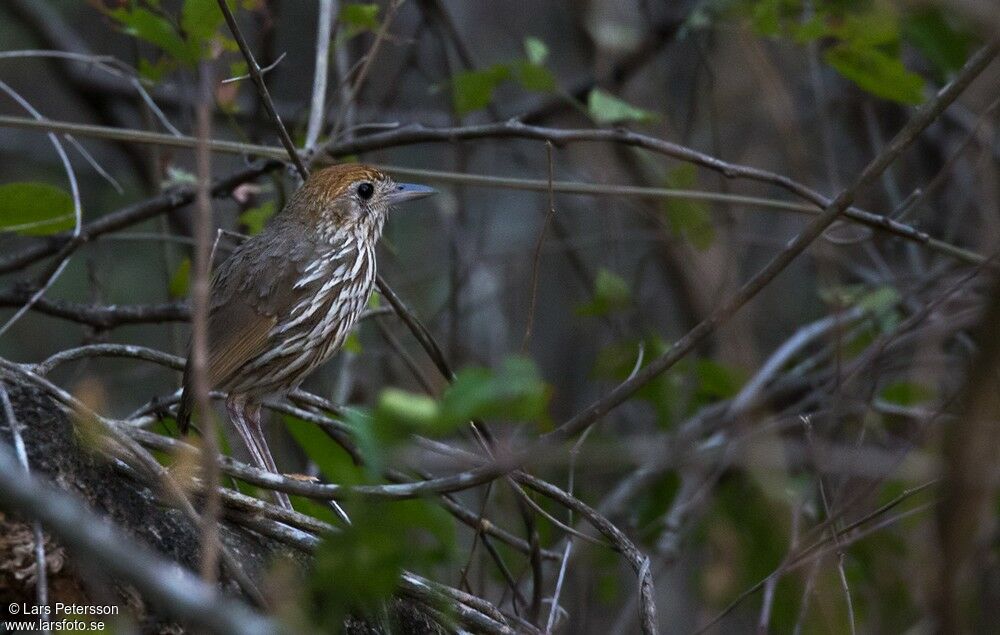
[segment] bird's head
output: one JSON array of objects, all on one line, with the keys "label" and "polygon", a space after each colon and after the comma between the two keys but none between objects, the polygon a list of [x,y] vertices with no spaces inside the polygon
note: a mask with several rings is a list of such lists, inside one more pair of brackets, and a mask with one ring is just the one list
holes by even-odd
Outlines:
[{"label": "bird's head", "polygon": [[289,202],[287,210],[324,234],[347,230],[364,232],[373,239],[377,239],[389,209],[397,204],[425,197],[435,193],[434,189],[421,185],[396,183],[389,175],[371,166],[359,164],[340,164],[314,171]]}]

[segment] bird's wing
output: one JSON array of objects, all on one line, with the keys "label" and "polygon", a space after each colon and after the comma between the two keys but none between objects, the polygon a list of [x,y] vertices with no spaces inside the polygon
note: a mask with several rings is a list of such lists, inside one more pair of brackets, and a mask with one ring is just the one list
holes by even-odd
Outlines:
[{"label": "bird's wing", "polygon": [[212,302],[209,319],[209,373],[213,387],[223,384],[246,363],[268,350],[270,333],[279,321],[287,315],[304,290],[296,287],[309,257],[301,242],[277,245],[273,236],[265,240],[250,239],[238,252],[221,265],[213,281]]},{"label": "bird's wing", "polygon": [[229,300],[214,307],[210,315],[208,331],[209,341],[209,352],[208,369],[211,386],[217,386],[222,384],[235,374],[242,366],[267,350],[268,346],[269,334],[278,321],[278,316],[265,314],[239,298],[230,298]]},{"label": "bird's wing", "polygon": [[[227,383],[247,363],[268,350],[272,330],[282,317],[288,313],[297,295],[295,284],[303,269],[307,254],[301,248],[296,249],[289,245],[280,245],[274,249],[274,239],[259,236],[249,240],[221,264],[213,277],[208,325],[208,372],[210,387],[215,388]],[[182,431],[186,430],[193,406],[193,395],[190,357],[184,372],[182,397],[177,410],[177,419]]]},{"label": "bird's wing", "polygon": [[[208,373],[210,386],[215,387],[231,377],[240,367],[267,349],[268,334],[278,318],[272,316],[262,315],[240,300],[213,304],[209,319],[209,348]],[[194,407],[194,392],[192,384],[191,356],[189,352],[188,361],[184,370],[183,389],[176,413],[176,420],[182,435],[187,432]]]}]

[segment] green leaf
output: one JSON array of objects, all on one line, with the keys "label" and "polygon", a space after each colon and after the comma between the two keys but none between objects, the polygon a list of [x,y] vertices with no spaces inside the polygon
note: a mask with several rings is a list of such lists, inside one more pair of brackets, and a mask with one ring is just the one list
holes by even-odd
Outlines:
[{"label": "green leaf", "polygon": [[514,64],[518,81],[525,90],[540,92],[550,92],[554,91],[557,85],[555,77],[548,69],[543,66],[525,61]]},{"label": "green leaf", "polygon": [[848,43],[855,48],[869,48],[887,46],[891,48],[897,47],[899,42],[899,16],[891,9],[874,7],[870,10],[859,13],[848,13],[830,29],[831,34]]},{"label": "green leaf", "polygon": [[[671,346],[658,336],[652,336],[639,341],[628,341],[611,344],[600,351],[595,361],[593,372],[594,377],[621,382],[632,373],[640,359],[640,346],[641,352],[642,367],[668,350]],[[635,397],[650,403],[655,410],[658,426],[667,430],[680,415],[680,384],[676,372],[668,372],[659,375],[644,385],[636,392]]]},{"label": "green leaf", "polygon": [[912,406],[929,401],[934,398],[934,391],[923,385],[918,383],[917,382],[895,382],[884,387],[880,393],[880,398],[887,402],[904,406]]},{"label": "green leaf", "polygon": [[72,197],[61,189],[45,183],[35,182],[20,182],[0,185],[0,232],[8,231],[28,235],[47,235],[71,229],[75,226],[74,207]]},{"label": "green leaf", "polygon": [[366,482],[365,474],[363,470],[354,464],[353,460],[346,450],[333,440],[314,423],[304,421],[294,416],[284,415],[283,420],[286,428],[296,442],[310,459],[316,464],[329,482],[352,485],[360,484]]},{"label": "green leaf", "polygon": [[344,618],[349,613],[366,615],[375,613],[395,591],[403,568],[420,571],[451,561],[455,552],[455,524],[443,509],[421,500],[386,503],[365,503],[352,511],[352,525],[327,536],[317,550],[309,581],[309,592],[303,600],[303,606],[323,632],[336,633],[342,631]]},{"label": "green leaf", "polygon": [[[697,250],[704,250],[711,246],[716,238],[709,208],[703,201],[670,198],[663,201],[662,208],[671,230],[675,235],[685,237]],[[673,168],[666,177],[666,188],[691,189],[696,183],[696,169],[694,165],[686,163]]]},{"label": "green leaf", "polygon": [[612,272],[602,268],[597,273],[593,298],[589,303],[577,307],[575,311],[578,316],[598,316],[605,315],[613,311],[619,310],[629,307],[631,296],[629,287],[626,281]]},{"label": "green leaf", "polygon": [[856,306],[864,310],[873,318],[880,333],[887,333],[893,330],[899,321],[899,315],[897,307],[901,299],[900,291],[889,285],[884,285],[873,289],[863,285],[843,285],[820,290],[820,296],[823,301],[838,308],[849,306]]},{"label": "green leaf", "polygon": [[176,61],[166,56],[161,56],[155,63],[140,57],[137,69],[141,78],[154,83],[159,82],[164,76],[168,72],[172,70],[176,67]]},{"label": "green leaf", "polygon": [[240,77],[248,74],[248,65],[245,60],[235,60],[229,66],[229,77]]},{"label": "green leaf", "polygon": [[240,223],[244,225],[250,235],[255,235],[260,233],[263,229],[266,223],[273,215],[275,206],[274,201],[267,201],[256,207],[250,208],[241,213],[239,217]]},{"label": "green leaf", "polygon": [[744,374],[735,369],[709,359],[698,359],[695,365],[695,369],[698,382],[698,395],[711,402],[732,397],[736,395],[746,380]]},{"label": "green leaf", "polygon": [[168,292],[171,298],[182,298],[187,296],[189,291],[190,283],[191,260],[185,257],[171,276],[168,286]]},{"label": "green leaf", "polygon": [[830,30],[827,24],[826,16],[819,15],[815,15],[811,18],[801,24],[793,25],[791,30],[794,39],[797,43],[802,44],[813,42],[819,39],[830,35]]},{"label": "green leaf", "polygon": [[759,35],[771,37],[776,37],[781,34],[783,22],[787,16],[790,3],[786,0],[761,0],[751,3],[750,14],[752,29]]},{"label": "green leaf", "polygon": [[438,430],[445,431],[474,419],[499,419],[507,421],[545,421],[549,392],[548,386],[543,382],[533,362],[527,358],[515,357],[506,360],[498,370],[482,368],[470,368],[462,369],[442,397],[437,425]]},{"label": "green leaf", "polygon": [[525,37],[524,45],[526,56],[529,62],[533,65],[543,65],[547,58],[549,53],[548,46],[541,40],[533,36]]},{"label": "green leaf", "polygon": [[126,33],[158,47],[177,60],[189,63],[194,63],[198,61],[196,56],[193,57],[186,43],[176,31],[174,27],[167,19],[139,6],[132,6],[128,8],[120,8],[107,12],[110,16],[120,23]]},{"label": "green leaf", "polygon": [[357,331],[352,331],[345,340],[343,345],[343,349],[345,352],[357,355],[361,353],[363,349],[360,338]]},{"label": "green leaf", "polygon": [[874,289],[858,298],[856,302],[857,306],[876,315],[881,315],[893,310],[897,306],[901,299],[901,294],[897,289],[889,285],[884,285]]},{"label": "green leaf", "polygon": [[392,425],[402,424],[412,430],[429,429],[433,427],[438,420],[440,414],[437,402],[431,397],[389,387],[382,392],[379,400],[378,409],[379,416],[384,416],[392,419]]},{"label": "green leaf", "polygon": [[348,26],[347,33],[348,38],[363,32],[375,30],[378,26],[378,15],[380,7],[374,3],[351,3],[342,5],[340,13],[340,20]]},{"label": "green leaf", "polygon": [[824,54],[825,61],[842,75],[856,84],[865,91],[883,98],[905,104],[919,104],[923,99],[924,82],[920,76],[906,69],[898,57],[891,56],[876,48],[858,47],[845,43],[840,43],[827,50]]},{"label": "green leaf", "polygon": [[967,58],[972,39],[969,34],[952,27],[942,12],[934,7],[917,11],[909,15],[903,26],[903,30],[906,40],[911,43],[928,59],[938,72],[939,78],[943,80],[950,74],[961,68]]},{"label": "green leaf", "polygon": [[200,46],[213,38],[223,19],[222,13],[216,0],[185,0],[182,9],[180,23],[181,28],[188,40]]},{"label": "green leaf", "polygon": [[471,71],[466,71],[456,74],[452,79],[453,105],[457,114],[462,115],[484,108],[491,103],[495,89],[502,82],[510,77],[511,72],[508,65],[498,64],[486,69]]},{"label": "green leaf", "polygon": [[628,122],[647,123],[657,120],[657,114],[634,106],[614,96],[596,88],[589,93],[587,109],[590,116],[597,124],[614,124]]}]

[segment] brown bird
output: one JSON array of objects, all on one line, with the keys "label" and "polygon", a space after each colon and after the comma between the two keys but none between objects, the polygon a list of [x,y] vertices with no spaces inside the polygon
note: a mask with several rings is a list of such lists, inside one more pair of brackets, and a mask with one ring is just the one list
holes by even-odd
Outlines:
[{"label": "brown bird", "polygon": [[[375,248],[390,206],[434,194],[434,189],[419,185],[398,184],[381,171],[366,165],[342,164],[314,172],[292,197],[282,212],[274,216],[261,233],[247,240],[217,269],[212,282],[208,328],[208,374],[211,387],[228,393],[226,407],[233,424],[257,465],[271,472],[278,472],[261,429],[261,403],[265,398],[285,396],[341,347],[367,303],[376,277]],[[194,404],[190,355],[176,417],[181,431],[186,433]],[[290,508],[288,497],[278,492],[279,503]]]}]

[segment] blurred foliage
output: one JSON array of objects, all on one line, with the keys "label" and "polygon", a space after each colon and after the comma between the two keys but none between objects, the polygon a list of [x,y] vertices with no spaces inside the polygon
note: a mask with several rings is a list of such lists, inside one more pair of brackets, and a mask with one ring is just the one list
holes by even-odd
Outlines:
[{"label": "blurred foliage", "polygon": [[[369,502],[353,507],[352,525],[326,537],[318,549],[309,579],[309,589],[303,600],[305,611],[324,632],[340,632],[347,613],[374,616],[398,587],[400,575],[404,568],[420,572],[431,572],[435,566],[451,561],[455,553],[454,522],[442,508],[422,500],[396,501],[390,504]],[[389,632],[395,632],[390,624]]]},{"label": "blurred foliage", "polygon": [[[498,420],[510,422],[527,422],[546,427],[550,423],[547,408],[551,390],[541,378],[532,360],[511,356],[496,368],[469,367],[461,369],[439,399],[395,388],[383,390],[374,409],[350,409],[345,420],[352,428],[367,462],[369,475],[374,479],[382,473],[393,450],[415,434],[436,437],[447,436],[472,420]],[[303,445],[310,457],[313,450]]]},{"label": "blurred foliage", "polygon": [[[155,61],[142,59],[139,66],[140,73],[146,80],[157,81],[168,72],[181,67],[192,67],[202,60],[217,57],[221,51],[238,51],[237,43],[222,31],[224,19],[216,0],[183,0],[179,15],[172,15],[159,0],[131,0],[115,8],[103,7],[105,14],[117,23],[123,32],[155,47],[163,54]],[[251,0],[244,0],[243,7],[252,7],[256,4]],[[231,9],[236,6],[235,0],[226,0]]]},{"label": "blurred foliage", "polygon": [[74,206],[72,197],[60,188],[45,183],[31,182],[0,184],[0,232],[16,232],[23,235],[36,236],[51,234],[71,229],[75,226]]},{"label": "blurred foliage", "polygon": [[889,403],[904,406],[914,406],[933,400],[936,392],[919,382],[897,381],[889,384],[882,388],[879,395],[880,399]]},{"label": "blurred foliage", "polygon": [[186,257],[179,264],[175,270],[171,275],[168,285],[168,293],[171,298],[183,298],[187,296],[189,292],[190,286],[191,259]]},{"label": "blurred foliage", "polygon": [[[381,475],[388,464],[389,454],[412,434],[445,435],[473,419],[501,416],[506,420],[545,421],[549,390],[530,361],[512,357],[498,369],[468,368],[461,370],[440,400],[395,389],[384,390],[374,410],[349,410],[346,419],[353,428],[367,463],[365,467],[357,466],[347,452],[316,426],[293,417],[285,417],[286,426],[304,452],[317,465],[326,481],[346,485],[383,482]],[[402,568],[419,571],[452,561],[455,545],[453,520],[442,508],[420,500],[378,504],[369,502],[351,507],[352,526],[327,538],[319,550],[310,583],[311,594],[307,605],[314,621],[334,633],[348,611],[371,613],[395,591]],[[296,497],[293,501],[297,510],[339,525],[330,509],[315,501]]]},{"label": "blurred foliage", "polygon": [[[648,403],[655,409],[658,426],[667,429],[708,405],[735,396],[746,381],[746,372],[708,358],[688,358],[681,361],[640,388],[635,394],[635,398]],[[642,360],[641,368],[670,349],[670,344],[659,336],[651,335],[641,340],[629,340],[613,344],[603,349],[596,359],[593,373],[595,377],[608,380],[621,381],[631,375],[636,368],[637,360]]]},{"label": "blurred foliage", "polygon": [[966,58],[972,37],[938,8],[925,8],[912,12],[902,12],[892,3],[881,0],[823,0],[807,3],[800,0],[745,0],[736,4],[743,14],[748,16],[755,33],[766,37],[789,40],[797,44],[816,43],[821,44],[823,60],[831,67],[864,90],[879,97],[905,104],[916,104],[923,100],[925,84],[922,77],[905,66],[903,61],[904,43],[919,51],[932,68],[939,82],[959,68]]},{"label": "blurred foliage", "polygon": [[[662,209],[670,228],[674,235],[685,238],[692,246],[699,250],[707,250],[715,241],[715,231],[708,205],[702,201],[676,198],[666,198],[662,204]],[[694,165],[685,163],[677,166],[670,170],[665,179],[665,187],[673,189],[693,189],[697,184],[697,171]]]},{"label": "blurred foliage", "polygon": [[636,107],[596,87],[588,93],[587,112],[598,125],[613,124],[621,124],[630,122],[641,123],[648,123],[656,121],[660,118],[656,113]]},{"label": "blurred foliage", "polygon": [[260,233],[263,229],[265,224],[275,214],[275,204],[273,200],[268,200],[260,205],[248,209],[240,213],[239,217],[239,221],[249,235],[255,235]]},{"label": "blurred foliage", "polygon": [[879,334],[891,333],[898,324],[901,318],[898,308],[899,303],[902,299],[899,290],[889,285],[881,285],[873,287],[865,284],[853,284],[827,287],[820,290],[820,298],[834,310],[855,307],[862,309],[874,321]]},{"label": "blurred foliage", "polygon": [[[707,560],[697,574],[705,599],[721,608],[744,590],[770,575],[780,564],[787,551],[789,543],[788,521],[790,514],[787,505],[768,496],[746,474],[734,473],[722,478],[715,490],[715,496],[694,538],[705,550]],[[801,597],[798,589],[787,583],[779,583],[776,589],[772,611],[771,627],[774,633],[792,633]]]},{"label": "blurred foliage", "polygon": [[342,24],[347,25],[344,34],[344,38],[349,38],[361,33],[368,31],[374,31],[378,26],[378,16],[380,7],[376,4],[372,3],[346,3],[341,6],[339,18]]},{"label": "blurred foliage", "polygon": [[544,65],[548,55],[548,48],[545,43],[535,37],[527,37],[524,42],[525,58],[505,63],[498,63],[484,69],[464,71],[456,74],[452,79],[451,84],[453,107],[460,116],[485,108],[493,102],[495,90],[504,82],[515,81],[525,90],[545,93],[555,91],[557,87],[555,77]]},{"label": "blurred foliage", "polygon": [[615,311],[621,310],[631,306],[631,293],[628,283],[618,275],[602,267],[596,274],[594,291],[590,302],[579,305],[575,310],[576,314],[582,316],[603,316]]},{"label": "blurred foliage", "polygon": [[[567,100],[569,115],[585,116],[597,126],[663,123],[662,137],[679,137],[685,124],[683,143],[707,147],[709,134],[718,136],[720,152],[756,165],[777,164],[776,171],[803,170],[794,177],[808,183],[821,177],[809,164],[814,156],[791,168],[781,162],[781,139],[763,144],[753,136],[760,121],[742,119],[731,110],[708,114],[703,86],[706,48],[697,50],[685,38],[692,30],[715,28],[712,22],[735,19],[749,25],[755,35],[797,52],[815,49],[821,62],[866,93],[843,101],[852,107],[873,101],[868,95],[906,105],[920,103],[935,83],[945,83],[962,65],[977,42],[955,15],[936,7],[917,7],[881,0],[710,0],[697,6],[671,46],[691,48],[676,58],[654,60],[647,68],[663,69],[665,79],[691,81],[691,86],[670,84],[665,96],[637,81],[605,82],[574,100],[559,87],[566,79],[551,71],[554,51],[563,69],[578,65],[580,73],[603,69],[602,55],[622,57],[641,41],[644,27],[610,16],[600,22],[605,39],[619,38],[612,50],[600,51],[598,46],[573,60],[550,30],[543,32],[549,43],[536,36],[523,37],[521,56],[441,78],[423,69],[430,81],[440,81],[449,94],[428,103],[422,82],[417,95],[390,91],[394,108],[416,112],[449,110],[463,116],[491,106],[508,106],[507,97],[519,91]],[[366,465],[357,465],[351,455],[316,424],[285,415],[284,426],[324,481],[345,485],[385,484],[384,472],[415,434],[438,438],[457,436],[472,419],[550,427],[549,408],[553,391],[530,358],[512,357],[491,367],[465,367],[438,398],[385,386],[384,369],[360,371],[356,384],[377,392],[372,407],[348,408],[341,418],[357,441]],[[697,512],[680,537],[684,561],[674,572],[690,571],[697,583],[689,590],[667,578],[664,587],[691,593],[693,612],[700,616],[723,606],[779,567],[790,546],[792,508],[801,504],[803,525],[813,529],[824,519],[816,479],[811,474],[729,467],[714,490],[706,487]],[[346,500],[354,525],[326,538],[319,551],[303,607],[314,625],[336,633],[347,610],[377,614],[397,585],[404,567],[444,579],[456,572],[455,523],[430,501],[379,503]],[[236,76],[247,72],[214,0],[106,0],[100,5],[109,25],[132,38],[128,43],[149,57],[138,62],[143,79],[157,82],[171,72],[182,86],[200,61],[218,59],[218,68]],[[538,356],[551,368],[595,356],[590,376],[612,385],[622,381],[671,349],[673,309],[638,315],[649,303],[650,288],[639,284],[643,271],[626,257],[617,271],[596,267],[593,287],[575,311],[581,322],[634,320],[627,332],[639,334],[604,345],[588,342]],[[914,567],[912,536],[887,526],[844,549],[844,565],[859,624],[874,632],[902,632],[923,620],[906,566]],[[709,406],[734,397],[747,381],[747,372],[700,351],[701,357],[688,357],[642,386],[629,401],[624,431],[630,443],[641,443],[645,432],[652,438],[664,438]],[[811,304],[794,317],[861,308],[865,317],[848,322],[815,348],[833,349],[838,363],[855,358],[875,341],[895,332],[906,314],[903,297],[922,299],[904,276],[887,282],[824,285],[808,277],[802,296],[818,297],[826,306]],[[21,182],[0,185],[0,231],[37,236],[64,231],[73,227],[72,199],[63,189],[43,183]],[[931,409],[945,391],[926,375],[910,371],[879,378],[868,386],[881,405],[900,406],[899,411],[874,409],[848,421],[848,426],[864,426],[878,442],[901,442],[895,435],[916,421],[902,408]],[[611,550],[576,542],[572,570],[585,590],[566,591],[569,602],[594,604],[600,610],[634,600],[634,577]],[[680,484],[678,472],[670,469],[631,499],[621,528],[654,554]],[[661,202],[656,219],[674,236],[702,252],[731,236],[718,235],[709,203],[669,198]],[[839,632],[846,622],[843,593],[836,570],[837,554],[831,551],[820,567],[802,632]],[[775,592],[770,630],[777,633],[794,632],[809,566],[784,574]],[[335,46],[343,46],[352,38],[377,32],[385,19],[384,3],[341,2]],[[815,113],[803,107],[799,95],[808,94],[808,77],[792,77],[798,60],[776,55],[772,57],[793,111],[787,128],[814,142],[808,127]],[[609,492],[607,475],[622,476],[621,465],[594,465],[579,469],[576,494],[594,504]],[[698,189],[698,169],[683,163],[664,171],[658,157],[650,162],[665,188]],[[259,234],[281,204],[268,200],[239,212],[238,226],[249,235]],[[565,152],[565,173],[600,174],[608,155]],[[509,492],[498,486],[484,504],[499,524],[513,527]],[[191,260],[184,258],[169,276],[166,292],[175,299],[189,293]],[[293,496],[295,509],[335,525],[342,524],[326,502]],[[219,133],[243,138],[271,133],[270,128],[230,117],[231,129],[220,126]],[[196,183],[195,174],[181,167],[183,160],[168,156],[166,187]],[[869,493],[881,505],[913,486],[912,482],[887,482]],[[554,546],[563,534],[550,520],[536,519],[542,545]],[[386,56],[408,50],[401,25],[394,23]],[[157,457],[174,469],[191,472],[197,467],[190,459],[158,452]],[[523,555],[498,541],[494,546],[514,566],[524,565]],[[919,516],[898,519],[898,526],[915,534],[926,531]],[[756,618],[761,597],[751,596],[737,619]],[[545,498],[532,496],[540,506],[563,519],[566,510]],[[347,353],[362,353],[361,338],[354,331],[343,346]],[[913,185],[914,166],[900,163],[899,184]],[[750,235],[788,229],[786,225],[764,220]],[[568,371],[560,384],[570,394],[583,379]],[[262,0],[229,0],[230,5],[262,11]],[[297,78],[283,87],[298,98],[309,93]],[[425,241],[425,230],[401,241],[400,255],[409,256],[407,241]],[[622,251],[636,250],[636,261],[656,252],[640,250],[630,237]],[[231,84],[229,99],[216,95],[219,107],[229,108],[239,84]],[[789,361],[788,367],[798,369],[817,359],[810,355]],[[505,585],[497,568],[488,563],[484,576]],[[302,127],[303,107],[287,119],[290,127]],[[379,97],[378,74],[373,74],[365,90]],[[451,161],[450,155],[427,152],[425,162]],[[857,121],[838,121],[837,132],[850,132]],[[498,172],[524,166],[512,160],[495,166]],[[740,252],[731,262],[741,266],[755,262]],[[859,157],[844,150],[844,166],[855,165]],[[580,404],[572,394],[560,408],[576,409]],[[691,90],[689,123],[680,114]],[[369,43],[358,40],[349,52],[356,54]],[[833,483],[845,493],[856,493],[848,483]],[[499,227],[488,238],[503,235],[513,224]],[[489,315],[498,320],[508,317],[505,308]],[[654,109],[650,111],[626,101],[625,96]],[[96,424],[83,421],[84,438]],[[369,307],[379,307],[379,296],[373,293]],[[719,89],[730,77],[719,71]],[[820,279],[859,280],[854,275]],[[769,350],[762,345],[753,352],[762,356]],[[702,117],[718,127],[706,130]],[[617,428],[604,438],[616,441]],[[299,47],[312,53],[312,41]],[[470,216],[470,227],[484,217]],[[740,143],[739,136],[753,139],[752,143]],[[372,345],[372,358],[383,350]],[[711,35],[724,42],[718,28]],[[689,78],[672,67],[684,67]],[[469,338],[482,337],[471,328]],[[711,98],[727,96],[720,89]],[[497,359],[492,351],[481,358]],[[885,259],[895,265],[887,249]],[[412,158],[402,154],[386,158]]]}]

